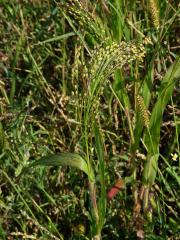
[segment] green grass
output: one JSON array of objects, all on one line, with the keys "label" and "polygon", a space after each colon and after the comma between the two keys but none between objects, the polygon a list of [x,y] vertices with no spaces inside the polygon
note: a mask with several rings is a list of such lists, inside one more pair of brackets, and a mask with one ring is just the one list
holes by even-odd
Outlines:
[{"label": "green grass", "polygon": [[[121,1],[114,0],[102,1],[80,1],[74,0],[62,1],[41,1],[31,0],[15,1],[0,0],[0,144],[0,239],[110,239],[179,239],[180,231],[180,190],[180,147],[179,143],[180,123],[180,93],[180,66],[178,28],[178,20],[179,14],[178,1]],[[120,187],[116,196],[114,185]]]}]

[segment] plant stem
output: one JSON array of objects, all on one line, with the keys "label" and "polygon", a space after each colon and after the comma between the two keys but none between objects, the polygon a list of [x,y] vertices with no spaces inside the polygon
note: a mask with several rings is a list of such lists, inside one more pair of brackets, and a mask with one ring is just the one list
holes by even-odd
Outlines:
[{"label": "plant stem", "polygon": [[90,195],[92,203],[92,204],[94,211],[96,221],[97,225],[99,221],[98,206],[97,208],[96,193],[96,187],[94,182],[89,182]]},{"label": "plant stem", "polygon": [[96,240],[100,240],[101,238],[101,234],[99,230],[99,219],[98,208],[96,198],[96,189],[95,182],[91,182],[91,181],[89,182],[90,196],[93,208],[95,219],[96,230],[96,234],[93,239]]}]

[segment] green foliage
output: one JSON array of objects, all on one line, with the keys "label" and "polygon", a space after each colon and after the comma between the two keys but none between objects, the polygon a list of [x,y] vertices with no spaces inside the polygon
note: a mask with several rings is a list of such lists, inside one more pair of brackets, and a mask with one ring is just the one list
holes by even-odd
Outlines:
[{"label": "green foliage", "polygon": [[[178,27],[179,10],[176,2],[148,0],[143,2],[110,0],[106,1],[84,1],[70,0],[66,1],[18,0],[12,1],[2,0],[0,6],[0,26],[1,32],[0,55],[0,168],[0,239],[7,239],[140,239],[179,239],[180,227],[179,211],[180,205],[179,135],[180,131],[179,96],[180,69]],[[114,196],[107,199],[109,193]]]},{"label": "green foliage", "polygon": [[29,168],[40,165],[41,166],[65,166],[74,167],[81,170],[85,173],[86,173],[89,178],[90,181],[94,182],[94,174],[92,169],[88,166],[86,162],[82,157],[75,153],[60,153],[62,154],[54,155],[49,155],[38,160],[30,163],[27,168]]},{"label": "green foliage", "polygon": [[100,197],[98,202],[99,218],[99,226],[98,226],[100,233],[105,223],[106,213],[106,196],[105,179],[105,164],[103,146],[102,137],[99,130],[98,125],[94,123],[95,142],[95,143],[99,165],[98,163],[99,172],[98,170],[100,181],[100,188],[101,186],[100,192],[101,190]]},{"label": "green foliage", "polygon": [[154,183],[156,176],[158,166],[157,162],[159,157],[159,149],[160,133],[162,118],[164,110],[172,95],[173,90],[175,85],[178,80],[180,80],[180,58],[178,58],[176,62],[170,67],[161,83],[158,95],[157,101],[152,111],[152,113],[148,130],[144,135],[144,142],[148,150],[147,161],[144,168],[144,174],[143,172],[144,179],[147,185],[152,186]]}]

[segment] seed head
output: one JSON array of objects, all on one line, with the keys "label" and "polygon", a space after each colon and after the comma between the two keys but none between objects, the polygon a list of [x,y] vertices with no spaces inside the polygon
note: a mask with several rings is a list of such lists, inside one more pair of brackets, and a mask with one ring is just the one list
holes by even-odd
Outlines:
[{"label": "seed head", "polygon": [[148,112],[145,105],[143,97],[139,95],[136,96],[136,97],[138,108],[139,106],[140,114],[141,115],[144,125],[144,126],[148,128],[149,126],[149,119]]},{"label": "seed head", "polygon": [[152,22],[155,28],[156,27],[158,29],[160,25],[159,20],[159,11],[158,7],[157,2],[156,0],[148,0],[148,4],[149,12],[151,15]]}]

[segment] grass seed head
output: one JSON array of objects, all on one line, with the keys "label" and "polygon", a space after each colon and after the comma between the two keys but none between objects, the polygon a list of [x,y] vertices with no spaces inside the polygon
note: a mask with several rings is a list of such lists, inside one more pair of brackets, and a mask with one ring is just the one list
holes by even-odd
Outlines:
[{"label": "grass seed head", "polygon": [[100,23],[99,21],[98,23],[97,17],[95,18],[93,17],[81,2],[82,1],[71,0],[67,0],[65,1],[60,1],[62,2],[58,3],[58,6],[62,8],[65,13],[66,14],[72,18],[74,19],[75,23],[79,26],[84,30],[92,35],[97,41],[102,40],[102,36],[106,35],[105,34],[105,32]]},{"label": "grass seed head", "polygon": [[143,97],[139,95],[136,96],[136,97],[138,108],[139,106],[140,114],[141,115],[144,125],[144,126],[148,128],[149,124],[149,119],[148,112],[145,105]]},{"label": "grass seed head", "polygon": [[159,11],[158,7],[157,2],[156,0],[148,0],[149,13],[150,13],[153,25],[154,25],[154,27],[158,29],[160,25],[159,18]]},{"label": "grass seed head", "polygon": [[97,74],[105,77],[109,77],[117,68],[121,68],[122,66],[135,60],[137,60],[142,61],[145,55],[145,49],[143,44],[141,43],[129,42],[130,43],[122,42],[119,44],[115,42],[114,42],[110,44],[104,44],[104,43],[100,45],[95,47],[94,52],[93,50],[92,55],[89,66],[89,79],[94,79]]}]

